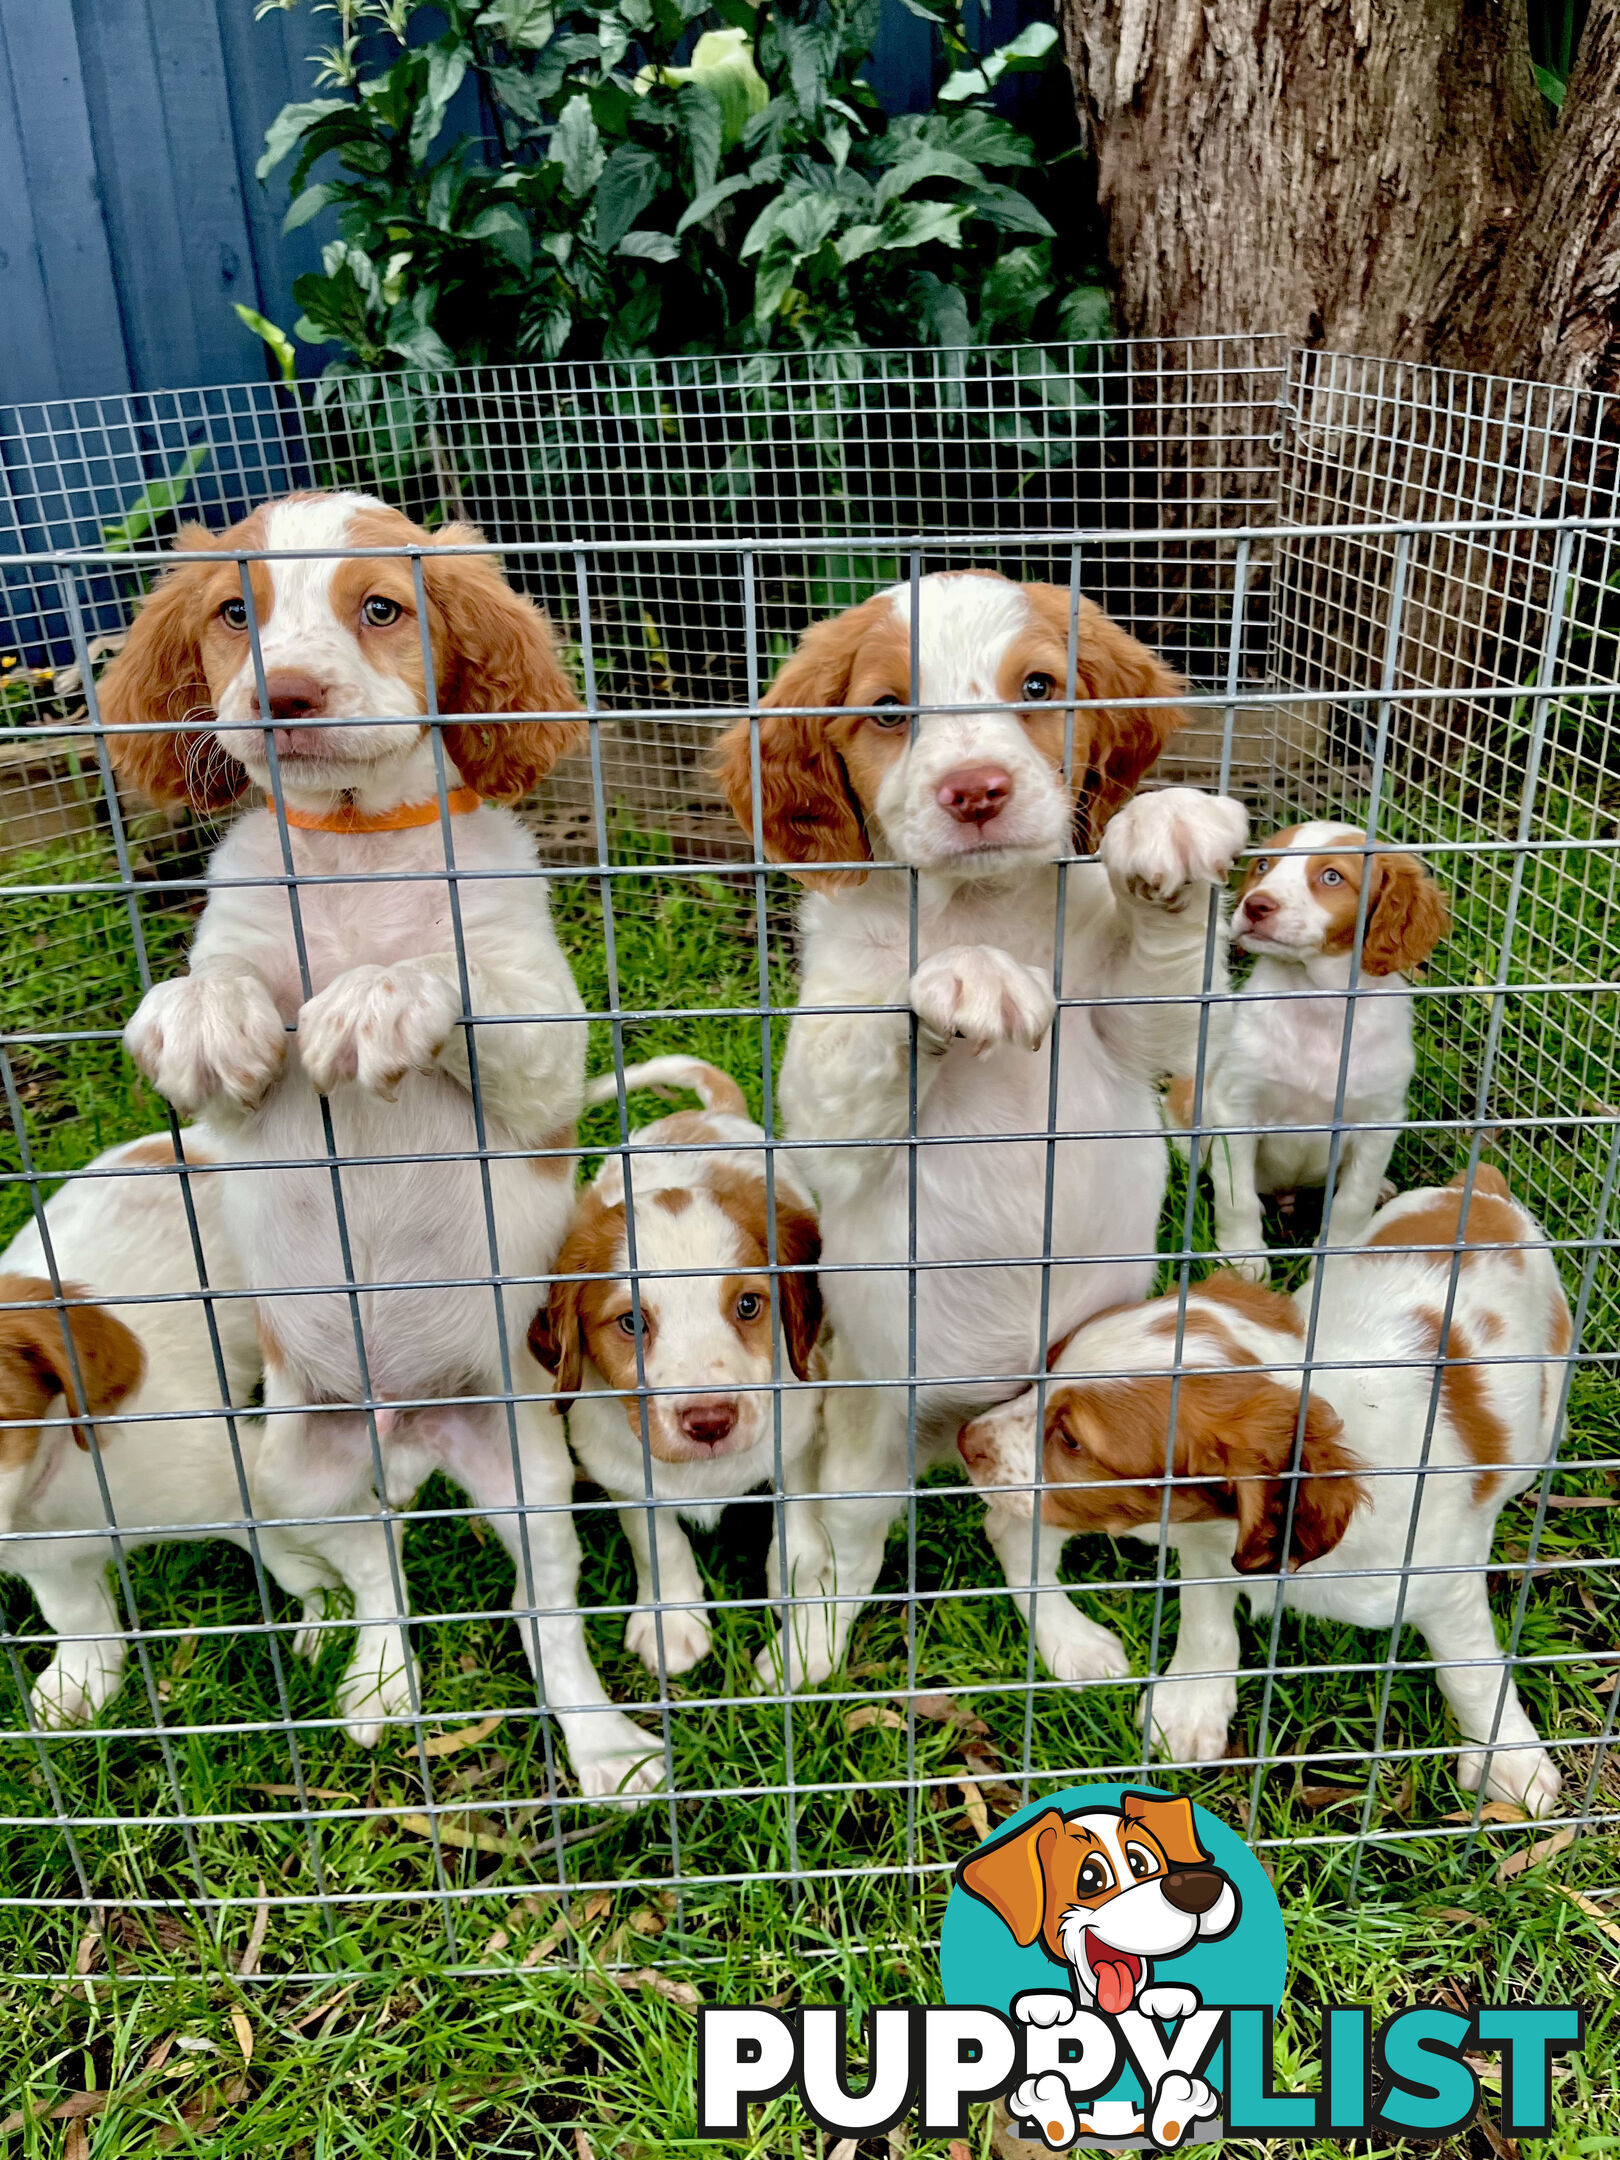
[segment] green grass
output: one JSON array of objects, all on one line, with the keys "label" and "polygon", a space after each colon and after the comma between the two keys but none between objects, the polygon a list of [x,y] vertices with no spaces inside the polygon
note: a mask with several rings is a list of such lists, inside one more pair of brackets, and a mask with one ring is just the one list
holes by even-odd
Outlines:
[{"label": "green grass", "polygon": [[[168,1774],[150,1740],[117,1731],[151,1722],[136,1671],[98,1733],[0,1748],[6,1885],[15,1896],[71,1901],[77,1881],[56,1819],[68,1816],[105,1922],[94,1936],[77,1909],[0,1912],[0,1966],[17,1977],[0,1994],[0,2052],[14,2065],[6,2108],[35,2111],[105,2094],[76,2146],[59,2119],[21,2126],[6,2149],[29,2155],[225,2155],[566,2154],[579,2124],[597,2156],[722,2152],[692,2141],[691,1999],[880,2002],[935,1998],[937,1922],[948,1868],[976,1839],[969,1806],[997,1818],[1023,1798],[1022,1762],[1065,1783],[1141,1766],[1132,1686],[1024,1689],[1026,1642],[977,1527],[982,1507],[960,1480],[941,1475],[918,1498],[916,1581],[928,1593],[907,1646],[905,1538],[896,1531],[876,1599],[857,1623],[847,1677],[790,1708],[796,1796],[784,1792],[785,1710],[750,1696],[751,1660],[770,1626],[762,1599],[768,1504],[738,1507],[696,1547],[720,1610],[713,1659],[671,1687],[667,1728],[682,1791],[746,1787],[743,1799],[694,1798],[625,1816],[582,1805],[552,1776],[515,1632],[498,1618],[511,1589],[505,1556],[445,1485],[430,1486],[406,1550],[418,1613],[449,1616],[417,1631],[429,1731],[459,1734],[500,1712],[488,1734],[429,1762],[432,1800],[480,1844],[445,1848],[446,1907],[421,1825],[427,1784],[410,1734],[392,1734],[371,1757],[322,1726],[346,1647],[338,1633],[313,1671],[285,1655],[291,1608],[272,1602],[297,1750],[285,1729],[248,1561],[223,1545],[139,1553],[131,1566],[185,1812],[201,1819],[188,1852]],[[1385,1637],[1286,1617],[1259,1781],[1243,1761],[1177,1777],[1178,1786],[1266,1843],[1292,1933],[1294,1981],[1280,2055],[1286,2071],[1312,2055],[1318,2001],[1576,1997],[1596,2013],[1588,2052],[1561,2073],[1558,2155],[1620,2150],[1612,2072],[1614,1939],[1565,1893],[1612,1886],[1613,1841],[1586,1838],[1503,1881],[1495,1870],[1537,1833],[1497,1822],[1472,1839],[1432,1676],[1401,1670],[1390,1688],[1384,1760],[1371,1766]],[[1615,1588],[1620,1397],[1603,1379],[1583,1375],[1573,1397],[1568,1459],[1555,1496],[1599,1503],[1550,1512],[1524,1619],[1522,1691],[1579,1796],[1605,1717],[1620,1617]],[[705,874],[613,882],[620,1006],[753,1006],[759,984],[751,879]],[[117,1027],[137,992],[122,902],[69,897],[5,916],[5,1025],[40,1032]],[[161,1120],[110,1041],[14,1052],[36,1161],[55,1172]],[[1144,1552],[1076,1542],[1068,1556],[1081,1603],[1148,1669],[1156,1611]],[[625,1056],[691,1048],[734,1071],[758,1108],[761,1024],[748,1017],[627,1024]],[[562,879],[555,912],[588,1003],[609,1005],[599,881]],[[1471,1054],[1454,1004],[1427,1026],[1421,1116],[1454,1111]],[[633,1574],[610,1510],[582,1509],[585,1601],[627,1603]],[[0,1677],[0,1719],[21,1723],[16,1669],[40,1663],[38,1615],[19,1583],[1,1582],[0,1617],[22,1640]],[[594,1653],[616,1700],[645,1706],[650,1684],[607,1613],[590,1622]],[[1491,895],[1481,882],[1446,953],[1446,978],[1469,983],[1491,946]],[[1518,1594],[1532,1513],[1522,1502],[1502,1516],[1492,1599],[1504,1623]],[[757,2118],[752,2152],[814,2156],[819,2145],[785,2100]],[[156,974],[178,964],[188,919],[149,902],[142,908]],[[1406,1175],[1449,1173],[1463,1147],[1418,1133],[1402,1143]],[[1256,1753],[1265,1689],[1242,1684],[1234,1751]],[[258,1980],[234,1978],[260,1896],[270,1898]],[[83,852],[37,865],[35,880],[109,875],[106,861]],[[713,1879],[786,1869],[791,1851],[809,1881],[796,1902],[778,1885]],[[1366,1809],[1375,1836],[1352,1896],[1348,1849]],[[1268,1623],[1244,1620],[1245,1657],[1264,1663]],[[787,1001],[791,958],[776,939],[772,993]],[[905,1694],[912,1659],[926,1702],[908,1722]],[[1177,1175],[1164,1236],[1174,1242],[1186,1193]],[[553,1892],[558,1829],[574,1894]],[[1615,1769],[1603,1770],[1597,1806],[1620,1806]],[[593,1029],[592,1070],[609,1069],[611,1038]],[[602,1110],[585,1138],[612,1140],[616,1114]],[[299,1774],[315,1794],[307,1820],[289,1789]],[[1494,2151],[1478,2130],[1443,2154]],[[1195,1207],[1195,1243],[1208,1246],[1207,1193]]]}]

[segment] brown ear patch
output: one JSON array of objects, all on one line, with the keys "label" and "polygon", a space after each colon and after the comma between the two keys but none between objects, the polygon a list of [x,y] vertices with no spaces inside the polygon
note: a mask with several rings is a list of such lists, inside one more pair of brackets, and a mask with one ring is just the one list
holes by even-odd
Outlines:
[{"label": "brown ear patch", "polygon": [[1374,856],[1372,864],[1373,890],[1363,936],[1362,965],[1366,972],[1377,977],[1411,971],[1428,959],[1449,928],[1450,914],[1446,897],[1416,857],[1401,852]]},{"label": "brown ear patch", "polygon": [[1191,1803],[1184,1796],[1168,1798],[1141,1792],[1126,1791],[1120,1795],[1121,1813],[1127,1823],[1136,1823],[1148,1830],[1172,1868],[1209,1864],[1211,1857],[1200,1844]]},{"label": "brown ear patch", "polygon": [[[122,1321],[100,1306],[70,1302],[60,1311],[50,1302],[54,1294],[48,1281],[28,1276],[0,1274],[0,1303],[14,1308],[0,1311],[0,1418],[21,1421],[43,1418],[52,1400],[61,1395],[71,1416],[94,1418],[114,1412],[142,1381],[146,1359],[140,1342]],[[14,1467],[33,1458],[39,1435],[14,1428],[0,1433],[0,1467]],[[81,1284],[63,1283],[63,1295],[69,1302],[90,1296]],[[89,1445],[83,1434],[74,1434],[81,1448]],[[75,1364],[83,1386],[82,1396],[75,1378]],[[72,1340],[71,1355],[63,1323]]]},{"label": "brown ear patch", "polygon": [[[782,1339],[795,1375],[802,1380],[811,1378],[814,1350],[821,1330],[823,1307],[817,1274],[821,1247],[817,1217],[778,1188],[775,1197],[777,1267],[796,1271],[773,1278],[781,1308]],[[764,1177],[721,1162],[708,1170],[705,1183],[718,1206],[733,1220],[744,1242],[742,1266],[762,1268],[769,1264],[767,1191]]]},{"label": "brown ear patch", "polygon": [[[1047,1879],[1044,1858],[1052,1840],[1064,1833],[1064,1816],[1051,1807],[1028,1823],[982,1846],[958,1865],[956,1879],[960,1886],[997,1913],[1022,1949],[1041,1938],[1046,1914]],[[1047,1955],[1056,1956],[1048,1943]]]}]

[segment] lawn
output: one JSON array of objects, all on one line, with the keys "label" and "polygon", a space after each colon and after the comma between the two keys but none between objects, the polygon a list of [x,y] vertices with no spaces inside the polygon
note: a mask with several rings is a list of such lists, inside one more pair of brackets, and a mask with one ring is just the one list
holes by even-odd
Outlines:
[{"label": "lawn", "polygon": [[[786,1708],[751,1695],[751,1660],[771,1624],[762,1599],[769,1502],[740,1507],[696,1546],[721,1610],[713,1658],[650,1707],[648,1677],[619,1641],[633,1574],[611,1511],[588,1495],[580,1516],[593,1646],[609,1691],[667,1734],[683,1798],[633,1813],[582,1805],[556,1776],[514,1632],[500,1618],[511,1584],[502,1552],[447,1486],[430,1487],[407,1545],[429,1747],[404,1731],[363,1756],[329,1723],[341,1636],[312,1671],[286,1655],[291,1609],[278,1600],[268,1642],[246,1557],[224,1546],[144,1552],[131,1564],[149,1648],[97,1735],[0,1745],[7,1888],[42,1905],[0,1913],[0,1962],[15,1976],[0,1995],[9,2151],[77,2159],[173,2150],[327,2160],[346,2155],[720,2153],[693,2140],[690,2053],[695,2001],[905,2002],[937,1995],[936,1926],[949,1866],[1033,1789],[1142,1769],[1135,1683],[1064,1689],[1036,1678],[964,1484],[939,1477],[919,1497],[911,1629],[902,1531],[838,1682]],[[1613,1841],[1473,1821],[1456,1781],[1440,1701],[1411,1636],[1392,1671],[1384,1639],[1290,1617],[1280,1631],[1281,1678],[1243,1683],[1233,1759],[1175,1783],[1253,1836],[1274,1870],[1292,1940],[1292,1993],[1278,2052],[1285,2075],[1312,2058],[1318,2003],[1574,1997],[1595,2014],[1588,2050],[1561,2070],[1558,2155],[1620,2150],[1615,2094]],[[3,1026],[57,1039],[12,1049],[31,1157],[54,1172],[160,1120],[114,1040],[139,987],[124,900],[81,895],[9,910]],[[1597,1763],[1615,1669],[1619,1403],[1603,1367],[1577,1379],[1568,1443],[1528,1585],[1520,1680],[1532,1717],[1558,1743],[1572,1814]],[[612,881],[621,1009],[758,1006],[752,881],[707,872]],[[1174,1628],[1142,1554],[1076,1542],[1068,1557],[1084,1606],[1123,1636],[1139,1674]],[[1490,1005],[1472,992],[1427,1003],[1418,1119],[1457,1116]],[[1555,1236],[1589,1228],[1593,1135],[1549,1129],[1505,1136],[1510,1172],[1566,1203]],[[762,1024],[744,1014],[625,1024],[624,1055],[690,1048],[734,1070],[758,1105]],[[555,910],[588,1004],[608,1009],[600,882],[560,880]],[[1440,982],[1470,987],[1492,964],[1500,895],[1475,867]],[[40,1661],[38,1617],[20,1584],[0,1585],[9,1643],[0,1719],[20,1732],[22,1672]],[[1533,1506],[1503,1514],[1492,1600],[1505,1625],[1524,1583]],[[1559,938],[1569,968],[1612,974],[1603,920],[1583,921],[1581,948],[1556,929],[1560,894],[1536,891],[1533,938]],[[186,907],[148,892],[140,909],[152,971],[173,970],[188,934]],[[1555,1044],[1559,1095],[1580,1056],[1604,1071],[1588,999],[1571,993]],[[813,2156],[822,2145],[784,2100],[755,2118],[754,2153]],[[1401,1143],[1407,1177],[1448,1173],[1466,1140],[1417,1131]],[[91,844],[33,865],[27,883],[110,878],[111,859]],[[1600,1815],[1620,1808],[1615,1767],[1601,1763],[1592,1796]],[[1270,1622],[1244,1622],[1247,1659],[1264,1666]],[[772,995],[788,998],[791,955],[776,937]],[[592,1070],[612,1064],[606,1023],[592,1029]],[[1446,2153],[1501,2151],[1480,2129]],[[8,1232],[27,1206],[14,1183],[4,1188]],[[143,1735],[156,1696],[167,1753]],[[611,1139],[615,1114],[597,1111],[586,1138]],[[1186,1199],[1178,1181],[1165,1222],[1174,1237]],[[101,1918],[74,1903],[82,1868]]]}]

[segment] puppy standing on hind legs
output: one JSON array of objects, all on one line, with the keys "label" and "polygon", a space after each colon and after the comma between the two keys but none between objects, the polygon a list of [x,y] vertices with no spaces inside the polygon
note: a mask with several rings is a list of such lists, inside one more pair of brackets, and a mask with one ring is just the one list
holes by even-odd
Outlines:
[{"label": "puppy standing on hind legs", "polygon": [[[261,1476],[268,1506],[302,1520],[302,1539],[348,1553],[368,1677],[351,1672],[342,1708],[362,1744],[410,1706],[396,1549],[373,1487],[372,1412],[387,1504],[404,1508],[430,1470],[441,1467],[466,1491],[516,1558],[535,1562],[535,1614],[520,1572],[515,1605],[585,1791],[650,1790],[655,1742],[610,1705],[585,1650],[565,1439],[524,1341],[530,1302],[500,1284],[546,1277],[570,1214],[568,1157],[530,1152],[566,1148],[582,1099],[585,1037],[578,994],[554,933],[532,836],[509,810],[581,736],[577,701],[541,612],[511,590],[488,555],[447,553],[480,537],[461,525],[430,535],[369,497],[305,494],[267,506],[223,536],[183,531],[179,563],[150,594],[99,691],[115,762],[146,793],[217,810],[270,781],[273,744],[297,890],[285,884],[282,822],[273,811],[246,811],[218,846],[188,974],[150,990],[125,1033],[133,1059],[170,1100],[201,1119],[236,1169],[226,1187],[227,1229],[260,1297],[268,1415]],[[441,804],[423,650],[431,655],[448,792]],[[419,547],[425,623],[411,559],[343,557],[342,548]],[[251,565],[252,623],[239,567],[218,549],[281,551]],[[335,1136],[346,1238],[340,1232],[320,1098]],[[454,821],[455,897],[442,828]],[[473,1108],[473,1035],[483,1128]]]},{"label": "puppy standing on hind legs", "polygon": [[[908,1226],[912,1156],[916,1172],[916,1469],[946,1462],[961,1418],[1014,1391],[1045,1359],[1038,1339],[1049,1144],[1055,1150],[1048,1334],[1057,1341],[1095,1310],[1148,1293],[1167,1166],[1153,1082],[1189,1056],[1210,947],[1209,918],[1248,826],[1240,804],[1183,787],[1130,799],[1183,715],[1172,703],[1180,681],[1088,601],[1079,602],[1072,768],[1064,772],[1071,608],[1068,591],[972,572],[922,578],[918,589],[920,685],[910,683],[912,590],[899,586],[810,631],[768,691],[766,707],[811,708],[811,717],[767,710],[757,724],[764,847],[805,883],[803,980],[778,1091],[789,1142],[821,1142],[801,1160],[820,1207],[831,1357],[821,1475],[825,1568],[761,1676],[822,1681],[840,1664],[909,1483]],[[1050,1671],[1075,1680],[1124,1674],[1118,1641],[1077,1609],[1058,1581],[1062,1535],[1043,1533],[1032,1581],[1029,1516],[1013,1525],[992,1507],[986,1528]],[[1097,845],[1102,860],[1070,867],[1065,890],[1057,1140],[1048,1143],[1050,1062],[1035,1053],[1053,1026],[1059,857]],[[741,723],[719,744],[721,783],[744,831],[753,832],[750,724]],[[859,867],[883,856],[917,871],[917,967],[912,967],[909,872]],[[919,1024],[915,1151],[909,1143],[911,1014]],[[1226,980],[1217,939],[1212,986]]]}]

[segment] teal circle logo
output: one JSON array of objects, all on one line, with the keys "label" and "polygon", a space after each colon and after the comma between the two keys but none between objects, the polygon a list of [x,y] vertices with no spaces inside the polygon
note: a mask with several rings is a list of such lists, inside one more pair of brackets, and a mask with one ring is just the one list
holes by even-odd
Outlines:
[{"label": "teal circle logo", "polygon": [[[1147,1785],[1096,1784],[1059,1791],[1021,1809],[957,1866],[941,1933],[941,1977],[947,2004],[993,2008],[1028,2028],[1058,2031],[1080,2010],[1115,2018],[1134,2011],[1174,2028],[1197,2010],[1280,2005],[1286,1981],[1288,1940],[1274,1890],[1258,1859],[1237,1832],[1191,1801]],[[1061,2111],[1065,2146],[1095,2136],[1152,2136],[1151,2103],[1133,2069],[1128,2068],[1076,2113]],[[1182,2114],[1216,2104],[1225,2078],[1219,2047],[1189,2082]],[[1044,2125],[1031,2101],[1032,2128],[1056,2148],[1058,2122]],[[1019,2120],[1018,2091],[1008,2109]]]}]

